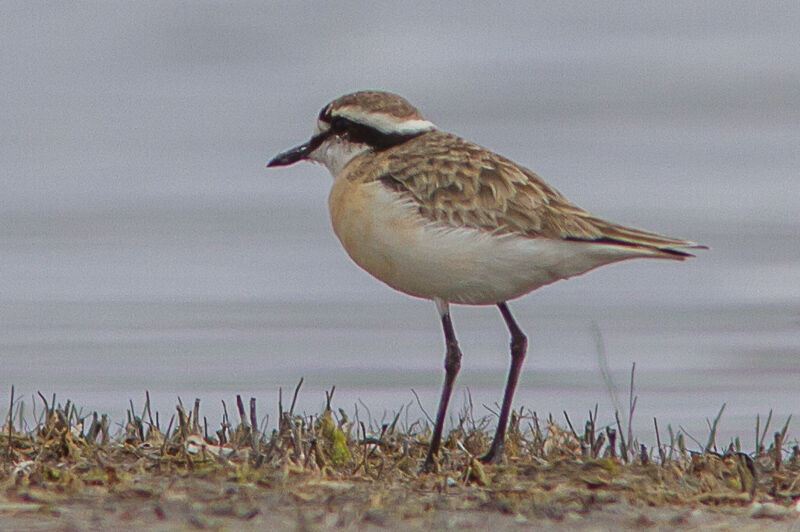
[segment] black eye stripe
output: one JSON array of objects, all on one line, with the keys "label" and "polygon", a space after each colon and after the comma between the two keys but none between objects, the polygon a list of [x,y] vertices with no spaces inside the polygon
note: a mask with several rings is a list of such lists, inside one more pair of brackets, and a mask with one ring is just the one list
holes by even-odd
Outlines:
[{"label": "black eye stripe", "polygon": [[347,139],[352,142],[366,144],[370,146],[378,152],[403,143],[424,133],[425,131],[404,134],[398,133],[385,133],[373,127],[358,123],[344,117],[336,117],[325,121],[331,124],[331,132],[346,135]]}]

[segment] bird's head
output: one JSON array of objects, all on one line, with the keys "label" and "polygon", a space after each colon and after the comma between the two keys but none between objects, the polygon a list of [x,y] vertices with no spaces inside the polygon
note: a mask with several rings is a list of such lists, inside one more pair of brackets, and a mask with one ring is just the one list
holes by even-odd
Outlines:
[{"label": "bird's head", "polygon": [[423,117],[416,108],[403,98],[395,94],[381,91],[361,91],[342,96],[323,107],[318,116],[313,135],[307,142],[273,157],[266,166],[286,166],[302,160],[309,160],[323,164],[335,176],[354,158],[368,151],[381,151],[405,142],[417,136],[437,128],[434,124]]}]

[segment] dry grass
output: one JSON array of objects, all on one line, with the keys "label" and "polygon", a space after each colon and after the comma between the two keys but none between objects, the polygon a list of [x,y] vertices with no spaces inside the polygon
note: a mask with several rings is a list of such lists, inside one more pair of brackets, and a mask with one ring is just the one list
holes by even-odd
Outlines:
[{"label": "dry grass", "polygon": [[597,410],[579,428],[566,416],[566,428],[550,417],[541,420],[534,412],[515,412],[508,429],[507,464],[487,467],[474,459],[488,447],[490,419],[475,419],[469,402],[461,409],[457,424],[444,441],[437,474],[419,474],[430,435],[429,423],[419,422],[404,427],[398,411],[392,422],[379,425],[352,420],[341,410],[333,411],[333,389],[321,416],[303,416],[293,411],[300,384],[288,409],[283,404],[277,429],[266,431],[259,427],[254,398],[246,406],[239,396],[232,420],[226,407],[222,423],[212,428],[201,415],[199,399],[189,409],[180,403],[166,427],[150,410],[148,399],[139,413],[132,404],[120,434],[110,434],[107,416],[81,416],[69,401],[62,405],[43,397],[34,428],[22,431],[24,406],[12,397],[10,414],[0,436],[0,522],[12,526],[65,524],[76,527],[217,528],[221,526],[283,529],[374,528],[419,529],[490,526],[501,529],[529,521],[555,527],[562,523],[574,529],[610,520],[609,526],[660,526],[692,528],[714,519],[739,519],[754,523],[751,517],[794,518],[794,503],[800,496],[800,449],[786,445],[788,422],[766,443],[771,419],[758,427],[757,453],[749,455],[737,450],[737,441],[718,451],[714,430],[725,407],[710,426],[708,441],[689,451],[682,431],[669,430],[654,448],[648,449],[621,426],[596,427]]}]

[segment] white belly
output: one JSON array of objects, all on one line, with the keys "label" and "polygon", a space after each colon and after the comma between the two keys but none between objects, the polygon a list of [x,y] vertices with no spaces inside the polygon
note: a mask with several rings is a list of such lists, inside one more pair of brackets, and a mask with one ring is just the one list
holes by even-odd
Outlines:
[{"label": "white belly", "polygon": [[425,219],[419,214],[416,206],[379,182],[356,185],[342,178],[335,180],[329,199],[329,204],[334,231],[353,260],[368,272],[395,289],[414,296],[465,304],[492,304],[516,298],[546,284],[583,273],[601,265],[647,254],[631,248],[519,236],[510,234],[496,235],[480,229],[454,227]]}]

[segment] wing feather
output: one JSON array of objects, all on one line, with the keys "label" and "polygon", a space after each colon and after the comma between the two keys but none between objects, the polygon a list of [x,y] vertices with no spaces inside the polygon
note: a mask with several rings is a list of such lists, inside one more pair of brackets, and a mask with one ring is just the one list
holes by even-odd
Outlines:
[{"label": "wing feather", "polygon": [[623,226],[603,220],[574,205],[534,173],[501,156],[458,137],[439,131],[432,131],[400,145],[376,154],[369,164],[377,164],[382,171],[370,175],[397,191],[405,194],[418,204],[421,215],[431,220],[456,225],[465,225],[501,234],[512,233],[533,238],[559,239],[642,248],[676,258],[691,256],[685,249],[705,247],[692,242]]}]

